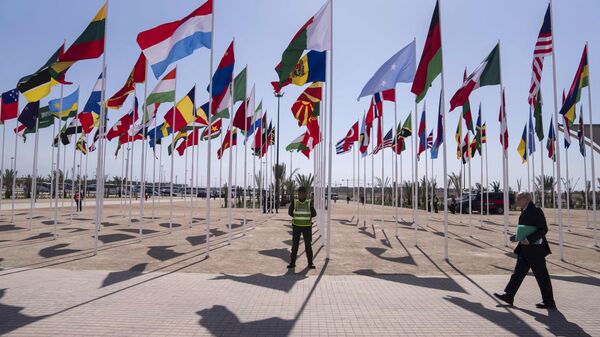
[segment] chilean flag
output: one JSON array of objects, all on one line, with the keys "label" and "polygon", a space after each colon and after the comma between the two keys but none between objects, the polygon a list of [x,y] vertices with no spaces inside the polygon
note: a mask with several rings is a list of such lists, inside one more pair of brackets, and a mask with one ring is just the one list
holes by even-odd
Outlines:
[{"label": "chilean flag", "polygon": [[197,49],[204,47],[211,49],[212,45],[212,29],[213,17],[212,0],[208,1],[181,20],[166,23],[138,34],[137,41],[156,77],[159,78],[165,71],[169,65],[191,54]]}]

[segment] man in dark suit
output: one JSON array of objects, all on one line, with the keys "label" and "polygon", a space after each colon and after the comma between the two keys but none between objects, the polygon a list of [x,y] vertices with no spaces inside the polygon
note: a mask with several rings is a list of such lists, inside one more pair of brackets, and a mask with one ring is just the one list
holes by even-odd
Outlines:
[{"label": "man in dark suit", "polygon": [[[515,296],[530,268],[531,269],[542,294],[542,303],[535,304],[537,308],[544,309],[553,309],[557,307],[552,292],[552,285],[546,264],[546,256],[552,253],[546,239],[546,233],[548,233],[548,227],[544,213],[540,208],[536,207],[531,198],[531,193],[524,192],[517,194],[517,204],[521,209],[521,213],[518,224],[537,227],[537,230],[528,236],[518,244],[514,251],[517,256],[517,262],[514,272],[504,290],[504,294],[493,294],[499,299],[513,306]],[[515,240],[515,236],[511,236],[511,242]]]},{"label": "man in dark suit", "polygon": [[[556,309],[550,277],[546,265],[545,257],[551,253],[550,248],[545,236],[548,231],[546,220],[543,211],[534,204],[530,193],[524,192],[518,194],[516,199],[517,205],[522,209],[518,224],[537,227],[537,230],[518,243],[514,251],[517,256],[517,261],[514,272],[511,277],[504,294],[499,294],[495,293],[494,296],[513,306],[514,298],[522,282],[530,269],[532,270],[541,292],[543,302],[535,305],[537,308],[548,309]],[[510,240],[512,241],[516,240],[514,236]]]}]

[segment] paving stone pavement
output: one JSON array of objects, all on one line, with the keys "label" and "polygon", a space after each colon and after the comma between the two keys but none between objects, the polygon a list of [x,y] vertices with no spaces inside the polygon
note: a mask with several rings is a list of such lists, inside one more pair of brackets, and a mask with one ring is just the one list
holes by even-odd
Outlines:
[{"label": "paving stone pavement", "polygon": [[12,336],[269,336],[587,336],[600,336],[600,296],[598,275],[588,277],[564,275],[553,279],[559,307],[555,312],[535,308],[539,293],[533,276],[527,277],[513,308],[503,307],[490,295],[494,291],[501,290],[507,279],[505,275],[420,276],[392,274],[352,275],[325,275],[327,265],[321,266],[318,275],[307,276],[305,270],[279,275],[246,275],[186,273],[79,271],[55,269],[11,269],[0,272],[0,334]]}]

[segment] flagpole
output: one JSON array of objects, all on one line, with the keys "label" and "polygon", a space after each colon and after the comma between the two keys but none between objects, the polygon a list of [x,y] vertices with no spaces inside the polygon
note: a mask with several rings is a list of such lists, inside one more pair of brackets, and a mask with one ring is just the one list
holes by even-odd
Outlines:
[{"label": "flagpole", "polygon": [[[235,188],[232,187],[234,197],[233,198],[232,208],[238,208],[236,202],[237,204],[237,200],[238,194],[237,196],[238,188],[237,179],[238,173],[237,168],[238,170],[238,148],[236,145],[235,149],[234,162],[234,174],[232,178],[232,184],[235,185]],[[233,148],[232,146],[232,150],[233,152]]]},{"label": "flagpole", "polygon": [[[16,131],[15,133],[14,153],[13,170],[12,192],[11,199],[12,199],[11,214],[11,223],[14,224],[14,210],[16,194],[16,184],[17,168],[16,170],[17,164],[17,148],[18,140],[17,138],[18,134]],[[15,131],[18,127],[18,120],[16,120],[15,123]]]},{"label": "flagpole", "polygon": [[147,94],[147,74],[148,66],[146,61],[145,72],[144,90],[143,105],[143,114],[142,123],[143,129],[142,133],[143,137],[142,144],[142,155],[140,179],[141,179],[140,194],[140,205],[139,238],[141,239],[143,236],[144,210],[146,193],[146,186],[145,182],[146,178],[146,167],[147,141],[147,108],[147,104],[146,100]]},{"label": "flagpole", "polygon": [[[183,194],[183,204],[184,208],[183,221],[184,223],[187,219],[187,214],[188,214],[187,210],[188,188],[188,157],[187,144],[186,145],[184,157],[184,170],[183,189],[184,187]],[[174,158],[175,152],[175,148],[173,143],[172,155]],[[184,140],[184,144],[188,142],[189,138],[189,134]]]},{"label": "flagpole", "polygon": [[[132,135],[128,135],[129,141],[131,145],[130,176],[130,183],[129,204],[129,211],[130,223],[132,223],[133,217],[132,219],[132,214],[133,204],[132,206],[133,193],[135,193],[134,178],[133,180],[134,174],[133,175],[134,169],[134,159],[135,137]],[[133,124],[130,130],[134,131]]]},{"label": "flagpole", "polygon": [[[4,164],[4,160],[5,140],[6,122],[3,122],[2,125],[3,132],[2,133],[2,152],[0,162],[0,190],[2,189],[4,181],[3,180]],[[0,197],[0,212],[1,214],[3,196],[1,194]],[[2,120],[2,104],[0,99],[0,120]]]},{"label": "flagpole", "polygon": [[[373,215],[375,210],[374,209],[374,153],[373,155],[374,146],[373,141],[370,142],[371,148],[371,187],[371,212],[372,210],[371,219],[371,224],[375,224],[374,223]],[[374,128],[373,129],[373,133],[375,133]]]},{"label": "flagpole", "polygon": [[[569,164],[569,155],[568,157],[569,148],[565,148],[566,171],[566,179],[564,183],[565,185],[566,193],[567,221],[567,229],[570,233],[571,229],[571,218],[570,195],[571,190],[570,192],[571,183],[570,185]],[[565,132],[569,132],[567,131],[568,126],[565,124],[569,122],[565,118],[563,127],[565,128]]]},{"label": "flagpole", "polygon": [[[223,158],[219,159],[219,196],[221,200],[221,204],[224,200],[223,199],[223,195],[222,191],[223,187],[222,180],[222,168]],[[219,141],[221,145],[223,142],[223,138],[222,131],[219,135],[220,140]],[[219,209],[219,220],[221,216],[221,211]],[[223,207],[226,207],[226,205],[223,205]]]},{"label": "flagpole", "polygon": [[[34,151],[33,170],[32,185],[32,192],[30,209],[29,222],[29,226],[28,230],[31,231],[32,229],[33,210],[34,210],[37,197],[37,170],[38,154],[39,132],[39,123],[40,117],[38,111],[38,116],[36,120],[35,138]],[[0,195],[0,200],[2,197]],[[0,187],[2,186],[0,183]],[[1,176],[1,171],[0,174]]]},{"label": "flagpole", "polygon": [[123,190],[125,181],[124,182],[125,166],[125,155],[124,151],[121,151],[121,174],[120,185],[119,202],[121,213],[121,214],[125,214],[124,213]]},{"label": "flagpole", "polygon": [[418,142],[417,140],[418,134],[418,128],[420,127],[417,121],[418,112],[418,105],[415,99],[415,105],[414,124],[417,128],[417,132],[413,138],[414,150],[414,154],[413,158],[414,162],[413,186],[413,215],[414,221],[413,225],[414,229],[414,236],[413,240],[414,246],[417,246],[418,219],[418,157],[418,150],[417,146]]},{"label": "flagpole", "polygon": [[[483,149],[482,143],[483,133],[483,124],[480,124],[480,133],[479,146],[481,151],[480,154],[480,227],[483,227],[483,222],[484,206],[483,208],[484,190],[483,170],[484,166]],[[486,153],[486,160],[487,158],[487,151]],[[486,139],[486,143],[487,145],[487,141]],[[482,123],[481,119],[480,122]]]},{"label": "flagpole", "polygon": [[[590,227],[589,217],[588,200],[588,196],[587,181],[588,183],[587,176],[587,168],[586,157],[584,153],[583,157],[584,177],[584,190],[583,188],[584,194],[585,212],[586,224],[586,228]],[[579,131],[583,134],[580,136],[584,137],[583,130]]]},{"label": "flagpole", "polygon": [[487,136],[486,134],[485,153],[485,166],[486,174],[485,172],[486,178],[486,213],[489,219],[490,212],[489,209],[489,195],[490,191],[489,184],[489,172],[488,151],[488,147]]},{"label": "flagpole", "polygon": [[[434,199],[435,194],[434,181],[434,161],[432,157],[431,160],[431,177],[430,181],[431,189],[430,208],[430,212],[432,216],[434,212]],[[431,149],[430,152],[431,154]]]},{"label": "flagpole", "polygon": [[365,214],[363,221],[363,228],[366,228],[366,221],[367,217],[366,213],[367,195],[367,185],[366,174],[367,168],[366,155],[362,157],[363,159],[363,206],[363,210]]},{"label": "flagpole", "polygon": [[[62,190],[61,211],[62,212],[64,211],[66,194],[66,189],[65,185],[67,176],[68,176],[68,172],[66,170],[66,156],[67,158],[66,144],[63,144],[63,169]],[[59,141],[62,142],[62,136],[59,136]],[[65,126],[68,127],[67,122],[65,119]],[[63,134],[59,131],[59,135]],[[59,145],[60,147],[60,142]]]},{"label": "flagpole", "polygon": [[545,191],[546,193],[545,185],[544,164],[544,147],[541,139],[540,142],[540,153],[541,177],[540,181],[541,193],[541,201],[542,211],[545,207]]},{"label": "flagpole", "polygon": [[[593,227],[594,233],[593,235],[594,239],[594,246],[598,247],[597,225],[596,204],[596,185],[595,164],[594,155],[595,157],[595,152],[593,148],[594,140],[592,112],[591,81],[588,77],[588,96],[590,132],[591,168],[592,201],[593,205],[592,212]],[[589,56],[589,45],[586,40],[586,48]],[[589,62],[588,67],[589,69]]]},{"label": "flagpole", "polygon": [[[194,200],[194,164],[196,149],[197,144],[200,142],[196,139],[197,135],[196,130],[195,120],[194,118],[192,129],[192,152],[191,157],[190,192],[190,208],[189,206],[190,213],[190,217],[189,228],[192,228],[193,224],[193,214],[194,206],[193,208]],[[196,113],[195,100],[194,98],[193,110],[193,114],[195,117]]]},{"label": "flagpole", "polygon": [[[247,187],[248,189],[247,180],[247,142],[244,142],[244,167],[243,172],[244,176],[243,181],[244,186],[243,195],[243,212],[242,233],[245,233],[246,229],[247,221]],[[247,119],[248,111],[248,101],[247,99],[244,101],[245,107],[244,123],[245,129],[245,133],[248,134],[248,117]],[[252,101],[255,102],[254,91],[253,93],[253,97]],[[245,96],[247,96],[247,87],[246,85]],[[256,109],[253,105],[252,110]],[[252,116],[254,115],[254,111],[252,111]]]},{"label": "flagpole", "polygon": [[[83,202],[86,203],[87,203],[87,190],[88,166],[88,154],[86,154],[85,167],[84,185],[83,192],[84,190],[83,197],[84,195]],[[86,136],[86,144],[87,142],[87,134]]]},{"label": "flagpole", "polygon": [[[330,259],[331,243],[331,222],[332,206],[331,201],[332,169],[333,147],[332,143],[333,105],[333,34],[333,28],[330,33],[330,45],[331,47],[329,61],[330,82],[329,86],[329,119],[328,142],[329,151],[328,172],[328,191],[327,196],[328,200],[327,203],[328,207],[327,220],[327,247],[326,256],[328,261]],[[333,0],[331,0],[331,4],[330,17],[331,27],[333,27]]]},{"label": "flagpole", "polygon": [[[151,215],[153,223],[155,219],[155,207],[156,209],[155,201],[156,195],[155,197],[156,188],[155,190],[156,184],[156,149],[157,143],[156,145],[157,135],[157,128],[156,130],[157,124],[156,117],[155,115],[154,122],[154,143],[152,155],[153,159],[152,180],[152,211]],[[159,196],[160,194],[160,190],[158,194]],[[146,99],[145,97],[144,100]]]},{"label": "flagpole", "polygon": [[131,125],[127,133],[127,149],[126,147],[127,155],[125,168],[126,172],[126,178],[125,187],[127,191],[126,198],[123,203],[128,209],[129,222],[131,223],[132,217],[131,205],[129,203],[129,207],[127,207],[128,203],[131,199],[132,187],[131,189],[132,183],[131,170],[130,168],[132,164],[132,157],[130,139],[131,139],[129,134],[131,131],[132,126]]},{"label": "flagpole", "polygon": [[[57,143],[57,157],[55,175],[55,179],[54,183],[55,185],[54,192],[55,196],[54,219],[54,229],[53,234],[54,240],[58,238],[57,228],[58,226],[58,214],[59,182],[60,152],[60,143]],[[61,124],[62,119],[63,99],[63,94],[64,86],[61,82],[60,89],[60,93],[59,106],[60,104],[58,115],[58,142],[60,142]]]},{"label": "flagpole", "polygon": [[467,154],[469,162],[468,163],[469,186],[468,190],[469,206],[469,229],[470,233],[469,235],[472,239],[473,235],[472,214],[472,176],[471,163],[472,159],[470,145],[471,144],[467,144]]},{"label": "flagpole", "polygon": [[[232,140],[233,130],[232,125],[233,121],[232,119],[228,129],[229,137],[229,152],[228,175],[228,184],[226,200],[228,201],[227,204],[227,244],[230,245],[231,243],[232,218],[232,170],[233,162],[232,158],[233,154]],[[233,112],[233,102],[230,108]],[[223,154],[221,153],[221,159]],[[223,147],[220,149],[223,150]]]},{"label": "flagpole", "polygon": [[[403,208],[403,165],[402,155],[403,151],[400,147],[399,151],[401,151],[400,154],[400,178],[399,183],[400,187],[399,196],[399,200],[400,202],[398,207]],[[397,215],[396,220],[395,236],[399,238],[399,222],[400,220]],[[400,138],[397,138],[397,147],[400,146],[399,142]],[[405,141],[405,139],[402,139],[403,144]],[[395,131],[397,134],[397,129]],[[397,123],[396,126],[394,127],[397,127]]]},{"label": "flagpole", "polygon": [[[556,154],[557,158],[556,166],[557,180],[558,215],[559,235],[559,242],[560,260],[564,262],[563,239],[564,241],[563,234],[562,207],[562,194],[561,183],[560,150],[557,148]],[[553,80],[554,109],[554,126],[556,131],[558,132],[558,108],[557,89],[556,64],[555,39],[555,35],[553,34],[552,50]],[[550,14],[551,25],[553,26],[553,19],[552,0],[550,0],[549,4],[551,9]]]},{"label": "flagpole", "polygon": [[380,121],[380,128],[381,134],[380,136],[382,140],[382,148],[380,149],[381,155],[381,222],[380,226],[382,231],[384,231],[384,215],[385,183],[385,173],[384,169],[385,165],[384,158],[384,149],[383,145],[384,139],[383,118],[383,114],[381,114]]},{"label": "flagpole", "polygon": [[[353,146],[353,182],[354,180],[354,169],[355,163],[357,166],[357,173],[356,177],[357,181],[357,189],[354,196],[357,208],[357,228],[360,220],[360,155],[356,156],[356,147],[358,146]],[[354,161],[357,160],[356,164]]]},{"label": "flagpole", "polygon": [[[443,49],[440,48],[442,69],[441,74],[441,107],[443,114],[442,122],[443,152],[443,165],[444,199],[444,258],[447,262],[449,260],[448,253],[448,186],[447,161],[446,134],[445,101],[445,90],[444,92],[445,84],[443,66]],[[441,15],[439,15],[439,0],[438,2],[438,13],[440,25],[441,28]],[[442,36],[442,31],[440,28],[440,41]]]},{"label": "flagpole", "polygon": [[211,24],[211,39],[209,81],[209,103],[208,126],[208,131],[209,135],[207,145],[207,180],[206,187],[206,230],[205,234],[206,238],[206,256],[210,257],[210,227],[211,223],[210,200],[210,193],[211,185],[210,181],[211,175],[211,146],[213,114],[212,108],[213,96],[213,70],[214,48],[214,29],[215,7],[215,1],[213,1],[213,9]]},{"label": "flagpole", "polygon": [[[171,125],[171,153],[170,182],[169,215],[169,233],[173,232],[172,231],[173,219],[173,188],[174,162],[175,140],[175,122],[176,102],[177,76],[175,80],[175,86],[174,84],[175,90],[173,104],[173,111]],[[209,200],[208,193],[207,195],[207,200]],[[175,66],[175,71],[177,70],[177,66]]]},{"label": "flagpole", "polygon": [[159,206],[157,210],[157,215],[161,214],[160,213],[160,206],[162,195],[162,191],[161,187],[163,179],[163,173],[162,156],[163,152],[162,147],[162,140],[161,140],[159,156],[159,173],[158,192],[158,199],[157,204],[158,202]]},{"label": "flagpole", "polygon": [[[74,143],[73,154],[72,176],[71,183],[71,188],[70,207],[71,211],[69,224],[71,225],[73,220],[73,210],[74,200],[75,186],[74,181],[75,175],[76,157],[77,141]],[[75,119],[75,139],[77,136],[77,129],[79,125],[79,122],[78,115],[76,112]],[[78,97],[78,107],[79,105],[79,95]],[[79,91],[79,87],[78,85],[78,89]],[[38,119],[39,121],[39,116]]]},{"label": "flagpole", "polygon": [[[393,206],[395,210],[395,219],[396,236],[398,236],[398,176],[398,157],[397,153],[393,153],[393,163],[394,167],[393,178]],[[396,139],[396,149],[398,145],[397,132],[397,127],[398,123],[397,118],[397,105],[396,94],[394,90],[394,124],[392,128],[392,132],[393,132]]]},{"label": "flagpole", "polygon": [[[429,209],[429,188],[428,169],[427,148],[427,138],[428,134],[426,132],[427,128],[425,128],[425,137],[426,135],[425,143],[426,143],[425,147],[424,156],[425,165],[424,184],[424,192],[425,196],[424,205],[425,212],[428,218],[430,217],[428,213]],[[424,104],[426,105],[426,101]]]}]

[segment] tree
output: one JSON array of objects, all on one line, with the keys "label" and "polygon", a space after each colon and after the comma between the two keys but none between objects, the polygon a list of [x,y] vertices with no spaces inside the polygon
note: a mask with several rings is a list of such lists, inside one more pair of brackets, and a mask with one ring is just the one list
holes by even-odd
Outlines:
[{"label": "tree", "polygon": [[493,181],[490,183],[491,189],[492,187],[493,192],[497,193],[500,192],[500,181]]},{"label": "tree", "polygon": [[517,179],[516,181],[517,185],[517,189],[520,193],[521,190],[522,184],[522,179]]},{"label": "tree", "polygon": [[24,189],[25,194],[25,198],[31,198],[32,188],[33,181],[33,177],[29,174],[28,174],[25,179]]},{"label": "tree", "polygon": [[405,204],[412,205],[413,197],[413,186],[412,182],[406,181],[402,183],[403,185],[403,201],[405,201]]},{"label": "tree", "polygon": [[5,192],[5,198],[7,199],[11,197],[12,196],[12,192],[13,180],[17,172],[16,172],[11,169],[5,169],[4,173],[3,174],[3,181]]},{"label": "tree", "polygon": [[313,181],[314,183],[314,178],[311,173],[307,175],[301,174],[296,174],[296,182],[299,187],[304,187],[306,190],[308,195],[310,195],[312,191]]},{"label": "tree", "polygon": [[450,175],[449,173],[448,187],[453,186],[455,193],[459,193],[461,189],[461,185],[462,178],[460,173],[458,174],[457,174],[453,172]]}]

